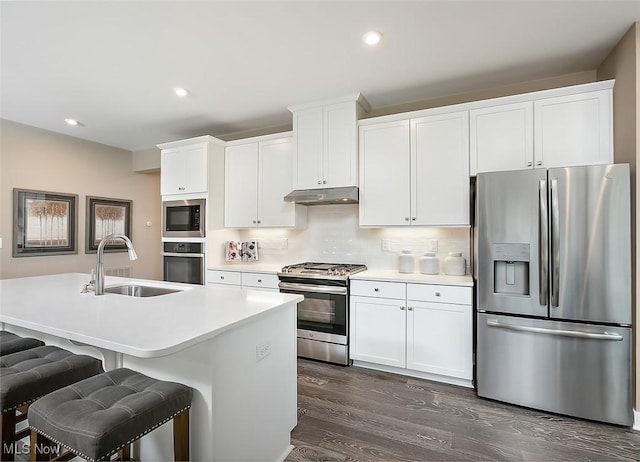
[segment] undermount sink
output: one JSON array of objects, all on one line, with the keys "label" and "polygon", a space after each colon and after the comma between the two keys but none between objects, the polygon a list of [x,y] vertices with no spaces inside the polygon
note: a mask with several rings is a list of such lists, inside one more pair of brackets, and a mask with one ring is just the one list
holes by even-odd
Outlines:
[{"label": "undermount sink", "polygon": [[110,293],[138,297],[150,297],[164,295],[182,291],[177,289],[139,285],[122,285],[118,286],[108,287],[104,289],[105,293]]}]

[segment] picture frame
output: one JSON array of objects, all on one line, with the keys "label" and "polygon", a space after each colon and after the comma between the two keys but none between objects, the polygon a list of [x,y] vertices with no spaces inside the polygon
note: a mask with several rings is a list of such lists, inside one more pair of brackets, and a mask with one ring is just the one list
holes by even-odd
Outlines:
[{"label": "picture frame", "polygon": [[77,219],[78,195],[72,194],[13,188],[13,257],[41,256],[50,255],[77,254]]},{"label": "picture frame", "polygon": [[[107,235],[115,233],[123,234],[131,239],[132,205],[131,200],[109,198],[90,196],[86,196],[86,226],[85,253],[96,253],[101,240]],[[123,252],[127,251],[126,243],[119,240],[111,244],[107,244],[104,249],[105,252]]]}]

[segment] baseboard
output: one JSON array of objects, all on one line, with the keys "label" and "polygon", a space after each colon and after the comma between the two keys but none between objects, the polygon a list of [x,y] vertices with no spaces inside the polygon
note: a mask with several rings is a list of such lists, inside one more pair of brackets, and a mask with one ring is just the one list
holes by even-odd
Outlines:
[{"label": "baseboard", "polygon": [[640,411],[634,409],[634,421],[633,430],[640,431]]},{"label": "baseboard", "polygon": [[455,377],[446,376],[437,374],[429,373],[402,368],[377,364],[364,361],[354,360],[353,362],[353,366],[358,367],[403,375],[411,377],[435,381],[469,388],[473,388],[472,380],[468,379],[462,379]]},{"label": "baseboard", "polygon": [[290,444],[284,452],[276,459],[277,461],[278,462],[282,462],[287,458],[290,453],[294,448],[294,446]]}]

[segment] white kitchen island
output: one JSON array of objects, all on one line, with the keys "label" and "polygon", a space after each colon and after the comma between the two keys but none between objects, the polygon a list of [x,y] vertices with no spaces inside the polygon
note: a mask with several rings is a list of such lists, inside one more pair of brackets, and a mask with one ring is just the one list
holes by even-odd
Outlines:
[{"label": "white kitchen island", "polygon": [[[111,277],[106,277],[106,287],[129,284],[180,289],[180,292],[152,297],[135,297],[108,293],[101,296],[80,291],[89,278],[87,274],[61,274],[35,277],[0,280],[0,322],[3,329],[37,338],[77,353],[88,354],[103,360],[105,369],[127,367],[158,379],[176,381],[191,386],[194,390],[190,422],[191,459],[195,461],[282,461],[291,449],[290,433],[297,423],[296,348],[296,304],[304,298],[298,295],[210,287]],[[172,460],[171,422],[140,439],[134,450],[134,457],[144,460]]]}]

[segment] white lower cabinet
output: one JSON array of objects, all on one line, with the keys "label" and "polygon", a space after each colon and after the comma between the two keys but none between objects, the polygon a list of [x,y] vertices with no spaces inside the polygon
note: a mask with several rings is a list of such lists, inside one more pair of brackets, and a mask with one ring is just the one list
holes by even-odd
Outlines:
[{"label": "white lower cabinet", "polygon": [[[471,387],[473,376],[473,346],[472,287],[352,280],[350,304],[350,358],[358,365]],[[394,298],[387,298],[392,293]]]},{"label": "white lower cabinet", "polygon": [[279,291],[278,286],[279,281],[276,274],[257,272],[231,271],[207,269],[206,281],[208,284],[221,286],[243,288],[256,290],[273,291]]},{"label": "white lower cabinet", "polygon": [[409,300],[407,310],[407,368],[414,370],[467,380],[471,380],[473,372],[472,353],[472,310],[470,305],[464,305],[415,301]]},{"label": "white lower cabinet", "polygon": [[405,367],[406,359],[406,331],[405,300],[352,296],[350,300],[350,359],[356,359],[384,365],[399,367]]}]

